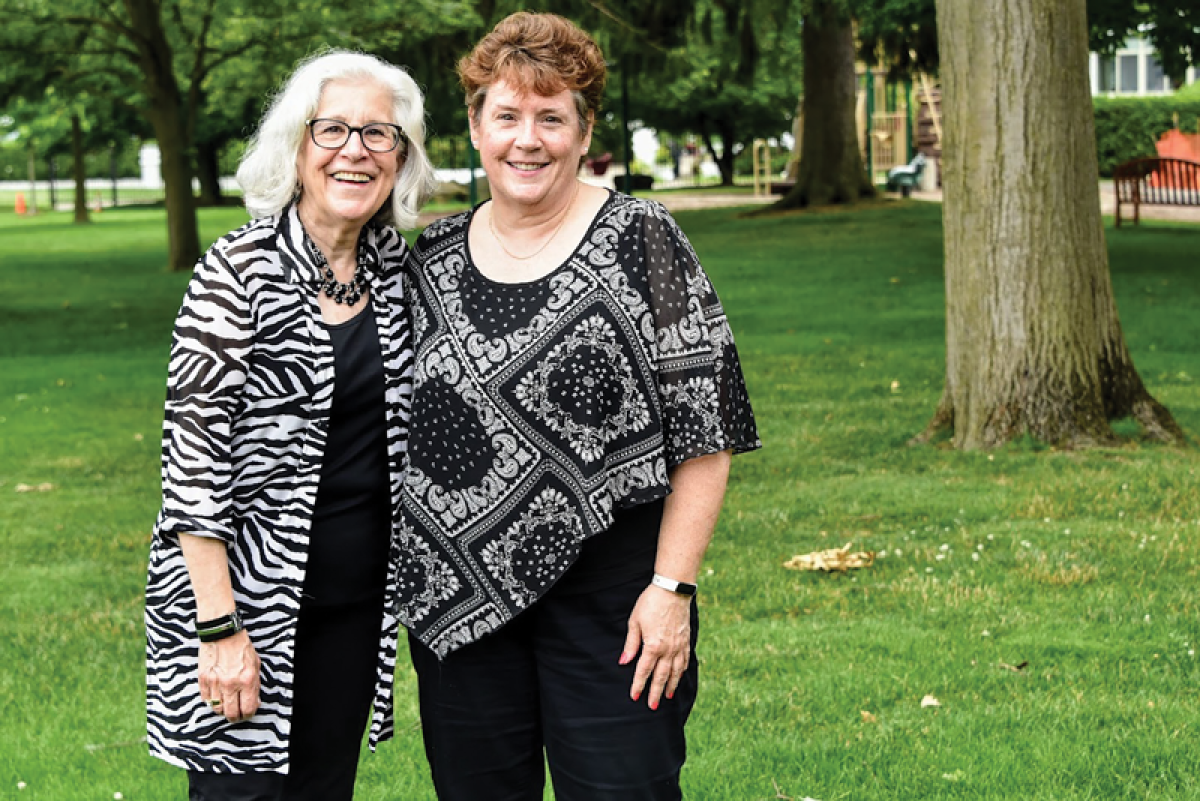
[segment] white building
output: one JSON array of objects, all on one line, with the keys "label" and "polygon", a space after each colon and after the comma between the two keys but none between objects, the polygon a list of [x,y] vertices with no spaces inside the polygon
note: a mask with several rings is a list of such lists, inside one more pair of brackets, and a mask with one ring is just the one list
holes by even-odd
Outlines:
[{"label": "white building", "polygon": [[[1147,95],[1164,95],[1173,91],[1170,80],[1164,73],[1151,42],[1143,38],[1134,38],[1125,42],[1124,46],[1116,52],[1115,56],[1102,56],[1092,52],[1089,58],[1089,70],[1092,94],[1110,96]],[[1185,83],[1191,83],[1200,78],[1200,71],[1195,67],[1189,67],[1186,74]]]}]

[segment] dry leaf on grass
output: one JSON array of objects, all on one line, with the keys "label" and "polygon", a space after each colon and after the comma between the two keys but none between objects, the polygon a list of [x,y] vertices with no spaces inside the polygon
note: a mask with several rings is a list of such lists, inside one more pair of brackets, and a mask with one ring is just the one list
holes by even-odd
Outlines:
[{"label": "dry leaf on grass", "polygon": [[998,663],[998,666],[1002,669],[1008,670],[1014,672],[1020,673],[1028,666],[1029,662],[1027,661],[1023,661],[1016,665],[1012,665],[1002,662]]},{"label": "dry leaf on grass", "polygon": [[784,567],[795,570],[835,572],[845,572],[851,569],[857,569],[872,566],[877,552],[871,551],[850,552],[851,542],[840,548],[832,548],[801,555],[796,555],[784,563]]},{"label": "dry leaf on grass", "polygon": [[877,723],[877,716],[866,710],[861,710],[860,713],[862,717],[862,721],[865,723]]},{"label": "dry leaf on grass", "polygon": [[941,707],[940,701],[936,697],[926,694],[921,700],[920,705],[922,708],[931,707]]},{"label": "dry leaf on grass", "polygon": [[42,492],[54,490],[54,485],[50,483],[42,483],[35,485],[20,483],[15,486],[15,492]]}]

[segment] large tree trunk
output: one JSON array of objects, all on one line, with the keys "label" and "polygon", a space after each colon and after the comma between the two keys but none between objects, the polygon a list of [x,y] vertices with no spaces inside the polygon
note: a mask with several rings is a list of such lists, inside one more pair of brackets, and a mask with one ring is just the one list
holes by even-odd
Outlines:
[{"label": "large tree trunk", "polygon": [[219,148],[210,142],[199,142],[196,146],[196,164],[199,187],[199,196],[196,204],[201,207],[207,207],[220,206],[222,202],[222,194],[219,179]]},{"label": "large tree trunk", "polygon": [[125,0],[132,27],[139,35],[139,61],[148,96],[147,116],[153,128],[161,153],[168,232],[168,268],[173,271],[191,270],[200,254],[198,227],[192,188],[192,174],[189,153],[190,139],[184,119],[182,98],[172,68],[172,53],[162,26],[160,5],[155,0]]},{"label": "large tree trunk", "polygon": [[86,190],[86,170],[84,158],[83,135],[81,121],[77,113],[71,113],[73,164],[73,175],[75,187],[74,214],[74,223],[79,224],[86,224],[90,222],[87,204]]},{"label": "large tree trunk", "polygon": [[734,186],[734,160],[731,143],[731,139],[723,137],[722,152],[718,154],[713,137],[705,130],[701,135],[706,149],[719,170],[721,179],[720,187]]},{"label": "large tree trunk", "polygon": [[836,0],[812,0],[810,12],[804,15],[802,26],[802,52],[805,85],[803,99],[803,131],[799,172],[796,183],[778,205],[781,209],[851,202],[874,195],[874,188],[864,168],[855,121],[856,85],[854,38],[851,20],[843,15]]},{"label": "large tree trunk", "polygon": [[958,449],[992,448],[1026,433],[1054,445],[1081,446],[1113,441],[1110,420],[1134,416],[1151,437],[1181,444],[1185,437],[1167,410],[1150,397],[1134,367],[1120,327],[1112,291],[1098,199],[1098,171],[1087,69],[1086,0],[1010,0],[995,4],[937,0],[937,14],[946,132],[943,166],[947,327],[947,375],[944,393],[930,425],[916,441],[925,441],[948,427]]}]

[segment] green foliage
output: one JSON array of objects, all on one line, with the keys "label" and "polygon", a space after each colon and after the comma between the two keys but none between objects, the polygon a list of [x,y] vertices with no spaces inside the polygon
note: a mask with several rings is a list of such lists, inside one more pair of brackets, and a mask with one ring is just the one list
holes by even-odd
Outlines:
[{"label": "green foliage", "polygon": [[1200,6],[1193,0],[1142,0],[1138,3],[1127,0],[1087,0],[1087,7],[1092,49],[1104,53],[1114,53],[1130,36],[1146,36],[1154,45],[1165,73],[1179,81],[1188,66],[1200,60]]},{"label": "green foliage", "polygon": [[1174,93],[1174,99],[1181,101],[1189,101],[1200,100],[1200,79],[1190,84],[1183,86]]},{"label": "green foliage", "polygon": [[[1200,572],[1200,453],[1129,442],[1118,448],[1066,453],[1025,442],[984,454],[905,445],[935,408],[944,375],[944,294],[940,209],[936,204],[896,203],[861,212],[740,217],[725,209],[677,216],[714,280],[738,341],[766,448],[735,460],[727,503],[701,576],[701,694],[690,724],[685,796],[706,801],[756,801],[775,798],[1084,801],[1133,798],[1200,799],[1193,730],[1200,711],[1196,577]],[[158,504],[159,437],[170,330],[188,275],[162,272],[163,213],[125,210],[101,215],[84,231],[60,213],[26,219],[0,213],[0,351],[5,373],[0,399],[0,651],[0,783],[5,798],[51,801],[182,798],[184,774],[145,755],[142,601],[150,527]],[[1108,234],[1115,291],[1132,354],[1148,386],[1189,432],[1200,432],[1198,229],[1144,225]],[[401,652],[396,687],[397,739],[362,757],[356,799],[434,801],[420,739],[413,675]],[[888,555],[848,576],[791,572],[781,566],[791,555],[848,543]],[[224,208],[200,213],[205,243],[242,223],[245,214]],[[942,706],[922,709],[927,693]]]},{"label": "green foliage", "polygon": [[[785,169],[793,156],[792,152],[781,144],[777,144],[770,152],[771,157],[769,170],[772,175],[778,175]],[[738,176],[753,176],[753,148],[747,148],[739,153],[735,159],[735,170]]]},{"label": "green foliage", "polygon": [[936,11],[933,0],[852,0],[851,5],[858,26],[857,30],[859,57],[864,63],[874,65],[881,62],[888,66],[890,78],[894,80],[923,72],[936,75],[939,63],[937,39]]},{"label": "green foliage", "polygon": [[[1200,57],[1200,6],[1193,0],[1087,0],[1090,46],[1093,51],[1112,54],[1132,36],[1146,36],[1153,42],[1166,73],[1179,80],[1189,64],[1195,64]],[[858,25],[859,51],[861,60],[872,65],[881,61],[888,66],[892,78],[919,72],[936,73],[938,68],[937,36],[935,0],[845,0]]]},{"label": "green foliage", "polygon": [[[111,173],[110,156],[115,156],[117,178],[140,176],[138,156],[140,140],[123,137],[107,145],[93,147],[85,156],[85,171],[88,178],[109,178]],[[0,181],[28,180],[28,141],[37,141],[28,136],[11,141],[0,142]],[[49,151],[54,154],[47,157],[47,149],[35,146],[35,172],[38,180],[46,180],[49,174],[48,161],[56,160],[59,180],[67,181],[71,178],[72,160],[71,154],[56,147]],[[6,126],[0,125],[0,139],[4,136]]]},{"label": "green foliage", "polygon": [[631,83],[633,114],[647,125],[668,134],[698,133],[715,152],[723,172],[732,180],[734,156],[749,147],[754,138],[776,136],[789,132],[801,86],[800,31],[800,2],[796,0],[748,2],[735,5],[708,0],[696,3],[696,15],[686,30],[686,43],[673,53],[663,73],[654,79]]},{"label": "green foliage", "polygon": [[1116,166],[1131,159],[1156,155],[1155,143],[1162,134],[1176,127],[1176,119],[1181,130],[1188,132],[1200,132],[1200,97],[1192,99],[1181,92],[1171,96],[1112,98],[1096,97],[1094,101],[1097,147],[1100,175],[1109,177]]}]

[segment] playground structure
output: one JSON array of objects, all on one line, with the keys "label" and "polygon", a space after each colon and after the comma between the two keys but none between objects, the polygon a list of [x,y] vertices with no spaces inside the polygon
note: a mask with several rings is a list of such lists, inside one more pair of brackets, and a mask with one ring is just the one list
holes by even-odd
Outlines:
[{"label": "playground structure", "polygon": [[886,69],[882,67],[868,69],[860,65],[858,73],[859,89],[857,98],[856,117],[864,162],[869,175],[874,179],[895,169],[910,165],[917,154],[923,154],[925,163],[936,182],[937,176],[936,164],[940,161],[943,141],[940,88],[924,72],[899,82],[888,82]]},{"label": "playground structure", "polygon": [[[942,153],[943,136],[940,87],[924,72],[900,82],[888,81],[886,67],[868,68],[860,63],[857,71],[856,124],[864,165],[875,182],[897,168],[909,167],[918,153],[924,156],[923,170],[917,176],[936,187],[940,179],[938,167]],[[784,192],[797,179],[803,132],[803,99],[800,100],[793,121],[793,147],[784,179],[772,179],[770,172],[770,148],[764,139],[754,142],[754,195]],[[760,152],[764,155],[760,172]]]},{"label": "playground structure", "polygon": [[[765,139],[756,139],[753,144],[752,156],[753,192],[754,196],[772,195],[771,145]],[[781,181],[775,181],[776,185]]]}]

